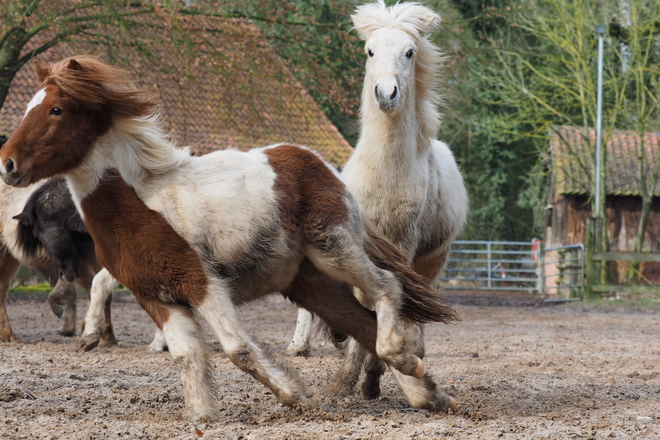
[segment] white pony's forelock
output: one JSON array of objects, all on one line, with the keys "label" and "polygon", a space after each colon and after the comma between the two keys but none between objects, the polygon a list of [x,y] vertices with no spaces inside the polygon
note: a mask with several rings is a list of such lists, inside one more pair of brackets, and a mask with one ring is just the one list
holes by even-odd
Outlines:
[{"label": "white pony's forelock", "polygon": [[[431,138],[435,138],[441,123],[441,115],[439,109],[443,104],[442,96],[439,91],[441,65],[444,59],[440,49],[428,38],[428,34],[440,24],[440,16],[427,7],[417,3],[399,3],[388,8],[382,0],[376,2],[363,5],[356,8],[356,12],[352,17],[355,27],[362,39],[367,40],[373,31],[386,27],[401,30],[407,33],[417,41],[417,57],[415,70],[416,80],[416,94],[420,127],[418,134],[421,142],[426,142]],[[366,111],[362,109],[362,118],[367,117]]]},{"label": "white pony's forelock", "polygon": [[362,5],[356,8],[355,14],[351,16],[354,24],[354,28],[363,40],[367,40],[373,31],[385,27],[394,27],[402,30],[408,33],[415,38],[424,38],[439,26],[440,22],[440,16],[427,7],[415,2],[398,3],[388,8],[382,0],[376,2]]}]

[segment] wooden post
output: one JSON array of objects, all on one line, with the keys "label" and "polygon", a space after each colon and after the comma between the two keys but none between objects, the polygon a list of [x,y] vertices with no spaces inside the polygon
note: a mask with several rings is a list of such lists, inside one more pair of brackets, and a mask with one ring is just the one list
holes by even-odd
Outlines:
[{"label": "wooden post", "polygon": [[588,298],[601,298],[602,295],[593,291],[593,286],[597,284],[601,284],[601,262],[594,261],[593,257],[594,253],[601,252],[600,241],[601,243],[602,225],[603,221],[602,218],[592,218],[586,218],[586,268],[585,293]]}]

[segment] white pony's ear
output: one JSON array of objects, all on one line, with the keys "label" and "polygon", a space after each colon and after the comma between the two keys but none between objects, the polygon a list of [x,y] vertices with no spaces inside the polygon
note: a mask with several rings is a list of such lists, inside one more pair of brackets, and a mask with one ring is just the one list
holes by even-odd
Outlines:
[{"label": "white pony's ear", "polygon": [[426,13],[420,17],[420,23],[419,32],[422,37],[426,37],[434,31],[440,26],[441,21],[441,17],[436,13],[428,8],[424,8]]},{"label": "white pony's ear", "polygon": [[357,13],[351,16],[354,25],[354,29],[357,31],[360,38],[365,41],[368,40],[373,31],[374,31],[382,26],[382,22],[377,19],[377,16],[372,15],[363,9],[359,8],[358,9]]}]

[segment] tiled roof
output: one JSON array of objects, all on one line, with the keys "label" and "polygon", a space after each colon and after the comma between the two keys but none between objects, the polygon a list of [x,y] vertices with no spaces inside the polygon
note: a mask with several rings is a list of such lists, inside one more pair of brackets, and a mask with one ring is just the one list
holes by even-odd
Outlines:
[{"label": "tiled roof", "polygon": [[[588,143],[584,138],[585,128],[569,126],[561,126],[554,129],[550,143],[554,166],[556,190],[558,194],[586,194],[591,192],[592,185],[589,177],[593,175],[595,155],[595,129],[588,128]],[[637,132],[626,130],[615,130],[605,146],[606,160],[606,175],[605,179],[606,193],[610,195],[617,195],[636,196],[640,195],[638,185],[639,181],[637,156],[639,151],[639,136]],[[651,173],[657,173],[660,159],[660,133],[648,132],[644,134],[645,163],[647,187],[651,185]],[[660,182],[656,181],[654,195],[660,196]],[[656,165],[651,168],[652,163]]]},{"label": "tiled roof", "polygon": [[[199,24],[200,36],[193,47],[194,55],[182,55],[192,49],[168,45],[153,45],[150,50],[160,64],[158,68],[138,56],[135,48],[115,47],[115,63],[129,67],[142,80],[141,84],[153,89],[160,97],[164,119],[177,144],[193,146],[193,151],[200,153],[231,147],[246,149],[282,142],[301,144],[315,149],[335,166],[343,166],[352,153],[353,149],[310,96],[295,79],[272,49],[260,41],[258,31],[254,25],[241,21],[224,19],[221,26],[214,25],[215,32],[204,32],[203,23]],[[30,63],[22,68],[13,80],[8,97],[0,113],[0,135],[8,135],[18,126],[27,104],[38,88],[39,82]],[[77,42],[59,44],[37,58],[42,62],[54,62],[76,54],[102,55],[107,49],[103,46]],[[218,68],[218,53],[222,54],[222,68]]]}]

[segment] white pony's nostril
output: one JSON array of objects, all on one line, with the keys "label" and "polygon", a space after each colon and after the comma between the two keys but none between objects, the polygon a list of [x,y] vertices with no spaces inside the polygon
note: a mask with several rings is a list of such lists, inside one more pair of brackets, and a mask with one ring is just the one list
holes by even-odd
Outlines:
[{"label": "white pony's nostril", "polygon": [[376,85],[374,90],[375,94],[375,98],[378,99],[379,99],[378,85],[377,87]]},{"label": "white pony's nostril", "polygon": [[391,99],[395,99],[395,98],[397,95],[397,86],[394,86],[394,89],[392,93],[389,97]]}]

